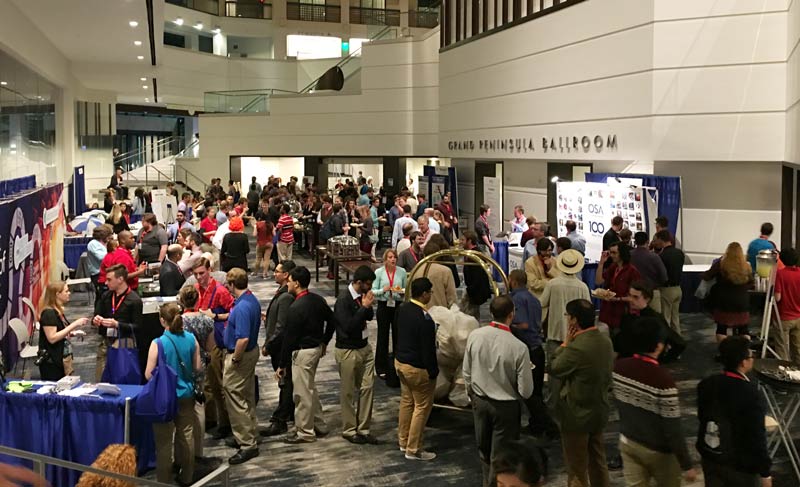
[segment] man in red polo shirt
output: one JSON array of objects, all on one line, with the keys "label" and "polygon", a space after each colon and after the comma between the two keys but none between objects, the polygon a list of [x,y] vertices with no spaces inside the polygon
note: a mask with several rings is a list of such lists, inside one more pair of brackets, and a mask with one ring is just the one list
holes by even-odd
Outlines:
[{"label": "man in red polo shirt", "polygon": [[145,272],[147,264],[143,262],[137,269],[131,250],[135,245],[135,241],[131,232],[127,231],[121,231],[118,236],[118,248],[105,256],[101,262],[98,283],[102,285],[106,284],[106,270],[115,265],[120,264],[126,267],[128,274],[127,282],[129,287],[135,291],[138,287],[139,276]]},{"label": "man in red polo shirt", "polygon": [[225,439],[232,433],[223,393],[222,378],[225,352],[223,334],[229,313],[234,303],[234,299],[224,285],[216,282],[211,275],[211,263],[205,258],[201,257],[194,265],[192,271],[197,282],[195,286],[199,296],[196,309],[214,320],[214,332],[215,346],[211,353],[211,358],[205,384],[206,406],[206,418],[216,418],[217,429],[213,436],[216,439]]},{"label": "man in red polo shirt", "polygon": [[774,334],[778,353],[784,358],[800,366],[800,267],[798,267],[798,251],[793,248],[787,248],[780,252],[780,257],[785,267],[777,271],[775,290],[775,298],[777,302],[782,323],[783,333],[778,332]]}]

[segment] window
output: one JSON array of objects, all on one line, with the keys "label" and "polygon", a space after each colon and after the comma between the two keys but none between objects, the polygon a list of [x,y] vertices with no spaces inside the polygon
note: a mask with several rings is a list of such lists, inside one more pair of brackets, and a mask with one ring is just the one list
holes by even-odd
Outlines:
[{"label": "window", "polygon": [[385,9],[385,0],[360,0],[360,7],[362,8],[381,9]]},{"label": "window", "polygon": [[164,31],[164,44],[170,46],[182,48],[185,48],[185,37],[182,35],[172,33]]}]

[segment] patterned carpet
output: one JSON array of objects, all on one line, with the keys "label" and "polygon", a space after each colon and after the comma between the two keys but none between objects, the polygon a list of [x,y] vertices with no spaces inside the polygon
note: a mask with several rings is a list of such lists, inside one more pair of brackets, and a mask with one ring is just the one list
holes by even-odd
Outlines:
[{"label": "patterned carpet", "polygon": [[[433,462],[408,462],[396,447],[396,433],[399,390],[386,387],[382,380],[376,380],[372,434],[381,440],[380,446],[353,445],[340,437],[341,426],[338,402],[338,372],[331,352],[321,362],[316,376],[326,420],[331,428],[331,434],[313,444],[294,446],[283,444],[279,438],[269,438],[260,445],[260,456],[242,465],[230,468],[234,485],[242,483],[257,486],[311,485],[328,486],[384,486],[407,485],[431,487],[457,485],[463,487],[480,486],[480,467],[474,439],[471,413],[440,408],[435,408],[425,433],[425,448],[439,454]],[[695,399],[695,388],[700,379],[718,370],[712,359],[714,351],[712,322],[705,315],[682,315],[683,328],[690,344],[679,362],[669,366],[680,388],[684,430],[693,456],[699,458],[693,446],[697,429]],[[262,360],[257,367],[261,399],[258,405],[258,416],[262,427],[268,425],[269,416],[277,404],[278,390],[269,362]],[[83,342],[74,342],[77,374],[91,378],[94,372],[96,337],[90,336]],[[567,485],[559,443],[544,444],[549,458],[550,472],[546,484],[554,486]],[[207,439],[204,455],[211,458],[200,469],[208,472],[235,452],[220,441]],[[783,453],[779,453],[775,471],[775,486],[798,485],[791,475],[791,466]],[[261,301],[264,308],[276,289],[275,283],[258,278],[251,283],[251,289]],[[91,314],[83,294],[76,292],[66,314],[70,320]],[[324,295],[332,307],[334,301],[333,282],[325,279],[324,272],[319,283],[312,281],[311,290]],[[606,432],[607,449],[610,453],[616,451],[618,419],[614,410]],[[622,471],[611,473],[613,486],[624,486]],[[295,255],[295,261],[313,270],[313,260]],[[370,343],[375,344],[376,329],[374,321],[370,326]],[[523,435],[524,441],[536,446],[534,437]],[[488,317],[488,309],[484,309],[483,316]],[[701,480],[692,485],[703,485]]]}]

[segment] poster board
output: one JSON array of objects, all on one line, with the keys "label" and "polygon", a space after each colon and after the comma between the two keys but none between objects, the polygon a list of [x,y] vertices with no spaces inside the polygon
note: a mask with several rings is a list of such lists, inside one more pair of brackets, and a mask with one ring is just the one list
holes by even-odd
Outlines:
[{"label": "poster board", "polygon": [[175,216],[178,206],[175,196],[167,194],[165,189],[155,189],[151,191],[152,203],[151,202],[152,209],[159,223],[166,225],[168,225],[175,222]]},{"label": "poster board", "polygon": [[592,261],[599,261],[602,250],[603,236],[610,227],[610,221],[615,216],[622,216],[625,226],[633,232],[648,231],[649,226],[646,215],[647,200],[644,188],[615,184],[576,182],[558,182],[557,187],[557,227],[559,236],[565,236],[567,232],[564,225],[567,220],[574,220],[577,225],[577,232],[586,238],[586,258]]},{"label": "poster board", "polygon": [[54,282],[60,279],[60,265],[63,261],[63,240],[66,227],[63,208],[63,184],[59,183],[35,189],[0,203],[0,351],[7,360],[6,367],[12,367],[17,359],[16,338],[8,323],[15,318],[22,320],[30,334],[35,332],[34,326],[37,319],[26,304],[26,300],[37,307],[48,282]]},{"label": "poster board", "polygon": [[418,176],[418,180],[417,184],[418,190],[417,194],[421,194],[426,196],[428,201],[430,201],[430,176],[421,175],[423,176]]}]

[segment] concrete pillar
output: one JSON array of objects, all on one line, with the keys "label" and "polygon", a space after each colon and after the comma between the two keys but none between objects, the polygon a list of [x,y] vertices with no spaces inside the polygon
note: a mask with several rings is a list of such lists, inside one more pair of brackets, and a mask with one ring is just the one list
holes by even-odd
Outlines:
[{"label": "concrete pillar", "polygon": [[405,158],[395,157],[383,157],[383,185],[387,198],[391,199],[396,195],[405,184],[406,170],[406,162]]},{"label": "concrete pillar", "polygon": [[341,12],[340,22],[344,30],[348,33],[348,38],[349,36],[350,12],[349,7],[350,9],[350,0],[340,0],[340,4]]},{"label": "concrete pillar", "polygon": [[321,192],[327,190],[328,176],[327,166],[323,161],[323,157],[313,156],[306,156],[304,159],[304,176],[314,176],[314,185],[318,187]]},{"label": "concrete pillar", "polygon": [[282,26],[286,26],[287,14],[287,0],[272,0],[272,13],[273,21],[274,25]]},{"label": "concrete pillar", "polygon": [[278,60],[282,60],[286,59],[287,55],[287,50],[286,29],[277,28],[274,30],[273,47],[273,53],[274,59]]},{"label": "concrete pillar", "polygon": [[400,0],[399,7],[400,5],[400,28],[409,28],[409,13],[411,9],[416,7],[416,2],[413,2],[413,6],[411,0]]}]

